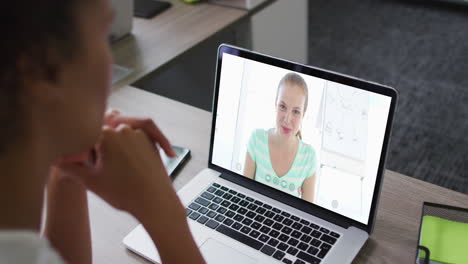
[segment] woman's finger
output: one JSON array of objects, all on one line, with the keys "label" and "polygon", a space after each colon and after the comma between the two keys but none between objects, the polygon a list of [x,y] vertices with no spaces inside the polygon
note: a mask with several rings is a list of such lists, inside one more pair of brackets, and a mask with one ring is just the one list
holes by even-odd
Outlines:
[{"label": "woman's finger", "polygon": [[109,108],[106,112],[104,116],[104,124],[113,123],[113,121],[112,120],[116,118],[116,117],[120,115],[120,111],[113,109]]},{"label": "woman's finger", "polygon": [[55,164],[66,163],[74,162],[75,163],[85,163],[91,159],[92,155],[92,150],[89,150],[91,151],[76,154],[64,156],[55,161]]},{"label": "woman's finger", "polygon": [[127,117],[119,115],[116,115],[109,119],[107,125],[112,127],[116,127],[121,124],[126,124],[134,129],[140,129],[146,133],[151,139],[151,140],[160,145],[167,155],[175,158],[176,154],[171,145],[169,141],[162,132],[152,120],[148,118],[143,118]]}]

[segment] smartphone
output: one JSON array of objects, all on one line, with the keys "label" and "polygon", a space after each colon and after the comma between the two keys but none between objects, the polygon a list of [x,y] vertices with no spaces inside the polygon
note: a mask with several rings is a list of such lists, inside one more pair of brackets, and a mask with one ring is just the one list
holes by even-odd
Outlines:
[{"label": "smartphone", "polygon": [[167,171],[169,176],[172,176],[175,171],[182,166],[183,163],[188,159],[190,155],[190,151],[189,149],[177,146],[172,146],[176,154],[176,158],[171,158],[167,156],[161,148],[159,150],[163,163]]}]

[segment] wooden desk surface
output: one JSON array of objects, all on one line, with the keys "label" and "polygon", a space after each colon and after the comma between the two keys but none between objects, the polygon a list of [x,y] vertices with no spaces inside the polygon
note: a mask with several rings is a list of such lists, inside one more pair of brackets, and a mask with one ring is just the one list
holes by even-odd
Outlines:
[{"label": "wooden desk surface", "polygon": [[[462,194],[390,171],[386,171],[376,223],[373,234],[356,259],[354,263],[412,263],[415,257],[415,250],[421,210],[423,201],[428,201],[464,207],[468,207],[468,195]],[[207,165],[211,120],[211,113],[172,100],[131,87],[123,87],[115,90],[109,100],[110,107],[121,110],[124,114],[152,117],[168,136],[173,143],[187,147],[192,150],[192,157],[176,177],[174,181],[175,188],[179,189],[185,184],[198,172]],[[126,250],[121,241],[138,223],[128,215],[111,208],[90,193],[90,211],[93,236],[93,245],[94,263],[150,263]]]},{"label": "wooden desk surface", "polygon": [[[132,34],[114,43],[112,47],[115,63],[121,66],[132,69],[133,73],[126,78],[117,83],[114,87],[120,87],[134,82],[139,79],[160,69],[168,63],[209,37],[225,28],[251,13],[257,11],[259,7],[265,6],[258,4],[251,10],[245,10],[226,7],[204,3],[190,5],[186,4],[179,0],[168,0],[172,3],[172,7],[152,19],[143,19],[135,18],[133,26]],[[271,0],[261,0],[264,2],[271,2]]]},{"label": "wooden desk surface", "polygon": [[468,206],[468,195],[460,193],[435,185],[391,171],[387,170],[384,179],[380,203],[377,214],[377,221],[370,239],[361,251],[355,261],[355,263],[411,263],[415,260],[420,220],[423,202],[425,201],[450,205],[467,208]]}]

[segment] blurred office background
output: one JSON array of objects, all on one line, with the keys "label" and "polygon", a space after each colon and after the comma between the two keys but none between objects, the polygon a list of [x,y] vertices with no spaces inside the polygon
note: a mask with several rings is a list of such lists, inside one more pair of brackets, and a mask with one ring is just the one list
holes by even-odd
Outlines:
[{"label": "blurred office background", "polygon": [[239,22],[233,27],[218,34],[198,46],[155,75],[137,82],[135,86],[211,111],[216,48],[221,43],[230,43],[282,58],[316,66],[395,87],[400,95],[387,163],[388,169],[464,193],[468,192],[468,6],[434,1],[398,0],[278,0],[251,17]]}]

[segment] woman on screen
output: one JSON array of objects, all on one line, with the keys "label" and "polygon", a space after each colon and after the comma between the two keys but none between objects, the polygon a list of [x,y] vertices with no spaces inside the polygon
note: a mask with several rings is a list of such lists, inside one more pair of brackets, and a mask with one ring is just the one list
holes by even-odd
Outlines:
[{"label": "woman on screen", "polygon": [[248,177],[262,183],[313,203],[316,177],[315,175],[316,171],[317,163],[315,152],[312,147],[302,141],[301,130],[302,122],[307,109],[308,99],[308,88],[306,83],[302,77],[295,73],[288,73],[279,82],[275,103],[276,113],[276,127],[266,130],[262,129],[258,129],[253,132],[249,140],[244,169],[244,176]]}]

